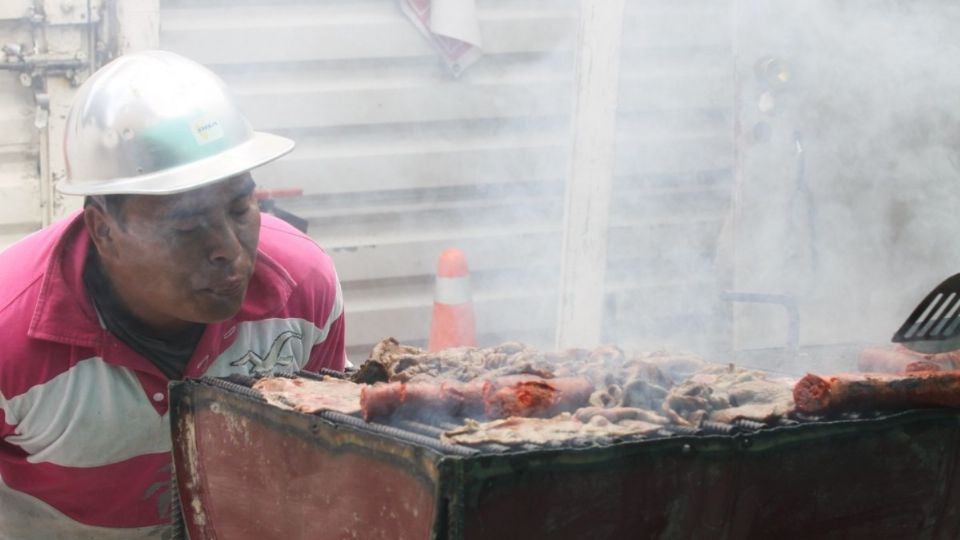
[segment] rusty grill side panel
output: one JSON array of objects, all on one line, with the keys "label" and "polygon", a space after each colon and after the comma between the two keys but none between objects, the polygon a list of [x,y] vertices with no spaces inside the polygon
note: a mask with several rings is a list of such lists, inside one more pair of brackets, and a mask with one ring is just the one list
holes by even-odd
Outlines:
[{"label": "rusty grill side panel", "polygon": [[960,444],[960,411],[940,410],[913,411],[872,419],[809,423],[727,435],[680,436],[597,447],[451,455],[376,432],[375,428],[326,422],[320,417],[281,411],[238,393],[189,381],[173,386],[175,459],[185,517],[192,538],[421,538],[477,539],[686,538],[956,538],[960,533],[960,471],[956,465]]},{"label": "rusty grill side panel", "polygon": [[188,383],[172,386],[174,457],[186,527],[192,539],[324,539],[328,538],[399,539],[427,538],[443,515],[438,512],[436,454],[413,446],[400,445],[388,439],[325,422],[321,418],[274,409],[247,397],[209,386]]}]

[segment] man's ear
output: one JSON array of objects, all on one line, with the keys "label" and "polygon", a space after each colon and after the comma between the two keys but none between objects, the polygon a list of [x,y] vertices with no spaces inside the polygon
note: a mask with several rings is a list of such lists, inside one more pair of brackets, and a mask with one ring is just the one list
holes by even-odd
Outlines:
[{"label": "man's ear", "polygon": [[84,208],[83,217],[86,228],[100,255],[105,256],[111,255],[115,253],[115,245],[113,241],[113,233],[116,223],[98,204],[89,204]]}]

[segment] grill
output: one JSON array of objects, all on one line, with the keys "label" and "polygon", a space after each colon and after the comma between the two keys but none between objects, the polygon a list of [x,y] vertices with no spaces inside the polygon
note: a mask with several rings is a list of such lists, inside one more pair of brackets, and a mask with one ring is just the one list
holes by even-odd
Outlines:
[{"label": "grill", "polygon": [[960,442],[960,411],[933,409],[833,419],[812,418],[769,425],[742,420],[733,425],[706,421],[699,429],[667,428],[643,438],[556,448],[489,445],[477,449],[444,444],[438,437],[447,426],[400,420],[386,425],[335,412],[304,414],[269,406],[250,386],[254,379],[206,379],[175,382],[171,389],[175,469],[186,528],[193,539],[345,538],[382,539],[681,538],[846,538],[867,537],[954,538],[960,535],[960,471],[956,465]]}]

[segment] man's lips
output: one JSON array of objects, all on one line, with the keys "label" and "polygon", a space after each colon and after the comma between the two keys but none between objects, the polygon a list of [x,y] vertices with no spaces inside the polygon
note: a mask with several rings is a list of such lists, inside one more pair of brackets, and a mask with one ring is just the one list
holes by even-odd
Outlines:
[{"label": "man's lips", "polygon": [[204,291],[218,296],[231,297],[240,294],[245,288],[247,281],[241,278],[235,278],[216,283],[209,287],[202,290]]}]

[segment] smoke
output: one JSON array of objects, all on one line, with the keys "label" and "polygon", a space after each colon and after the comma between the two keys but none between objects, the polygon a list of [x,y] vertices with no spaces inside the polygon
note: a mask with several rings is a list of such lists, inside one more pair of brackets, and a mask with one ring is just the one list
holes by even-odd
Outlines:
[{"label": "smoke", "polygon": [[[736,236],[737,288],[793,294],[800,303],[801,341],[808,345],[848,343],[886,343],[916,303],[941,280],[960,269],[960,254],[953,239],[960,224],[955,208],[960,201],[957,143],[960,135],[955,97],[960,89],[960,70],[951,59],[960,43],[952,29],[960,19],[958,7],[947,2],[839,2],[815,1],[775,7],[756,2],[742,2],[737,32],[742,130],[737,143],[743,152],[738,190],[742,200]],[[782,333],[782,321],[768,311],[741,311],[737,327],[740,346],[771,346]],[[758,61],[773,56],[789,67],[791,79],[775,94],[776,108],[767,114],[758,109],[765,86],[757,71]],[[797,187],[801,161],[807,193]],[[802,140],[802,154],[797,151],[797,136]]]},{"label": "smoke", "polygon": [[[611,203],[606,285],[604,339],[630,349],[688,349],[718,360],[729,360],[734,350],[781,348],[788,334],[786,311],[779,305],[731,303],[724,292],[751,292],[797,300],[802,345],[884,343],[927,290],[960,267],[960,253],[952,241],[959,226],[956,143],[960,66],[948,60],[957,52],[960,7],[947,2],[804,1],[792,4],[731,0],[724,2],[629,2],[624,24],[613,195]],[[161,46],[196,58],[217,70],[237,92],[255,127],[291,136],[299,142],[296,153],[257,172],[264,187],[302,187],[306,196],[283,207],[310,220],[310,232],[333,256],[344,285],[350,358],[359,362],[384,335],[422,346],[428,333],[436,259],[445,247],[463,248],[470,262],[480,345],[520,339],[542,349],[552,347],[556,321],[565,180],[568,174],[578,3],[572,0],[477,1],[486,54],[459,78],[452,78],[391,0],[371,0],[322,4],[166,0],[161,7]]]}]

